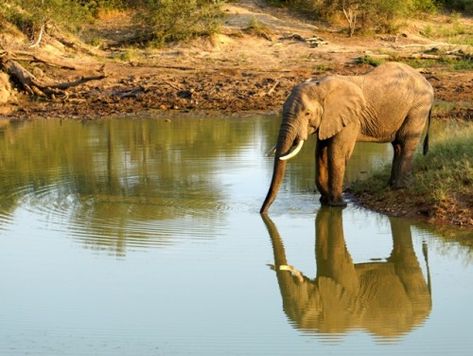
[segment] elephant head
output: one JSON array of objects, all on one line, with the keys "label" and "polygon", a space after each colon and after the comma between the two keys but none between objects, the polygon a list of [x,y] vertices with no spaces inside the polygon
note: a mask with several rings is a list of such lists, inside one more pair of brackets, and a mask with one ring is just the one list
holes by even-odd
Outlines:
[{"label": "elephant head", "polygon": [[328,140],[342,130],[342,128],[355,121],[363,113],[365,106],[365,101],[360,87],[346,77],[331,76],[320,80],[309,80],[294,87],[283,106],[282,120],[275,150],[275,156],[272,180],[265,200],[259,213],[265,214],[274,200],[281,185],[286,166],[286,161],[298,154],[304,143],[310,135],[316,134],[319,140]]}]

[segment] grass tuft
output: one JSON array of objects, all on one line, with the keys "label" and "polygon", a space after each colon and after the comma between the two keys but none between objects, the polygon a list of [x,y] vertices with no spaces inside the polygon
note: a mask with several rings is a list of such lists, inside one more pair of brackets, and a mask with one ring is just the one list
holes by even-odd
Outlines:
[{"label": "grass tuft", "polygon": [[271,35],[272,33],[269,27],[265,24],[253,16],[250,20],[248,25],[245,29],[245,32],[256,36],[262,37],[266,39],[271,40]]},{"label": "grass tuft", "polygon": [[382,206],[386,207],[396,205],[407,211],[420,207],[428,211],[428,215],[439,213],[446,214],[451,210],[458,209],[468,215],[465,221],[471,221],[471,211],[473,211],[473,123],[452,122],[442,129],[437,122],[433,131],[431,149],[427,156],[417,155],[414,160],[413,173],[406,188],[399,190],[392,190],[386,185],[390,174],[390,165],[384,167],[365,180],[354,182],[351,186],[352,193],[370,206]]},{"label": "grass tuft", "polygon": [[370,65],[374,67],[376,67],[382,64],[385,60],[380,58],[376,58],[369,55],[363,55],[365,56],[358,57],[355,59],[355,63],[359,65],[367,64]]}]

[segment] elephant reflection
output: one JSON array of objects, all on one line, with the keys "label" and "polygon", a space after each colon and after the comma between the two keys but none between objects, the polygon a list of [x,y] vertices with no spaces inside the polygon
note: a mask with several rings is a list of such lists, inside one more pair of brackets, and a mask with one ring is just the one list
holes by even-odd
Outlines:
[{"label": "elephant reflection", "polygon": [[286,259],[284,246],[274,223],[268,217],[262,216],[271,237],[275,261],[275,269],[283,301],[284,311],[297,328],[307,331],[315,331],[321,333],[342,333],[352,329],[364,329],[380,337],[392,338],[407,332],[424,321],[431,312],[431,303],[430,280],[425,280],[413,248],[410,227],[396,218],[390,219],[393,241],[392,253],[386,262],[371,262],[354,264],[345,244],[342,221],[342,210],[338,208],[322,208],[316,215],[316,252],[317,277],[311,280],[289,264]]}]

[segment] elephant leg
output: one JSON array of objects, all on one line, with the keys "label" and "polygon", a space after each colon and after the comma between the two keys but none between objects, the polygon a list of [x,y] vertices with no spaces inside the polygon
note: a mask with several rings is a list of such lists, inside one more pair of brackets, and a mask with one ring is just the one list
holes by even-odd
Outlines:
[{"label": "elephant leg", "polygon": [[391,177],[389,182],[392,187],[397,188],[401,188],[406,186],[408,177],[412,170],[412,163],[415,150],[420,140],[429,115],[430,104],[415,106],[409,113],[404,123],[399,130],[393,143],[394,153],[393,164],[391,173]]},{"label": "elephant leg", "polygon": [[401,145],[401,154],[399,166],[399,173],[400,171],[398,182],[401,186],[406,186],[408,177],[411,175],[412,169],[412,164],[415,150],[420,140],[420,135],[419,137],[408,140]]},{"label": "elephant leg", "polygon": [[329,197],[328,172],[328,148],[327,141],[323,141],[317,140],[316,149],[315,156],[316,154],[316,186],[321,195],[320,200],[322,204],[328,203]]},{"label": "elephant leg", "polygon": [[401,144],[397,141],[393,141],[392,144],[394,153],[393,154],[393,159],[392,164],[391,175],[389,181],[389,185],[394,187],[398,181],[399,179],[400,168],[401,156]]},{"label": "elephant leg", "polygon": [[317,211],[316,220],[316,238],[315,245],[317,272],[317,278],[326,277],[335,281],[338,286],[342,286],[345,291],[355,294],[359,288],[359,281],[353,261],[347,248],[346,243],[344,238],[343,225],[342,209],[323,207]]},{"label": "elephant leg", "polygon": [[[397,189],[405,187],[407,183],[408,178],[412,171],[412,163],[415,150],[417,145],[420,140],[420,136],[408,139],[395,146],[395,157],[394,157],[390,184],[392,187]],[[400,151],[396,155],[396,150]]]},{"label": "elephant leg", "polygon": [[329,145],[328,150],[329,185],[329,201],[327,205],[334,206],[345,207],[347,204],[342,197],[344,177],[347,163],[353,151],[356,141],[357,131],[348,126],[332,139]]}]

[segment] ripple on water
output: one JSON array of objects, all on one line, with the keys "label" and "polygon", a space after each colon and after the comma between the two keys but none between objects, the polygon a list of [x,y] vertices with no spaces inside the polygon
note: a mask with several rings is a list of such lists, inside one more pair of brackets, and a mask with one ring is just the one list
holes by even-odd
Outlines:
[{"label": "ripple on water", "polygon": [[3,209],[0,213],[0,230],[5,230],[14,222],[16,209],[21,209],[37,217],[39,222],[51,230],[62,232],[76,241],[92,249],[100,249],[123,250],[127,247],[142,248],[165,246],[173,244],[178,240],[186,239],[201,240],[211,239],[223,226],[219,221],[219,216],[229,209],[228,205],[218,200],[199,199],[198,194],[190,192],[175,193],[163,191],[152,196],[140,195],[127,195],[127,192],[101,192],[92,194],[80,193],[72,185],[72,178],[66,176],[54,182],[42,185],[19,185],[9,189],[8,199],[15,203],[13,209]]}]

